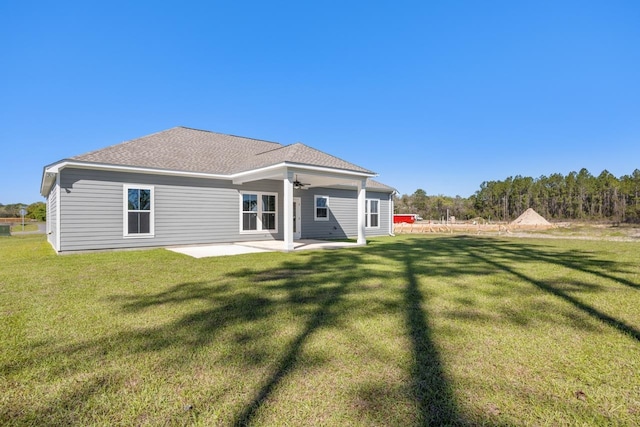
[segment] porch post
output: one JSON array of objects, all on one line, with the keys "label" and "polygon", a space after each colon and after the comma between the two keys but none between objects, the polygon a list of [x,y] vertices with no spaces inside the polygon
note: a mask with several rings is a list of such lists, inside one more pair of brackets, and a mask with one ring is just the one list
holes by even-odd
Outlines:
[{"label": "porch post", "polygon": [[366,193],[366,179],[358,180],[357,191],[357,225],[358,231],[357,244],[362,245],[366,245],[365,228],[365,215]]},{"label": "porch post", "polygon": [[293,172],[287,171],[283,183],[284,188],[283,193],[284,198],[283,203],[283,222],[284,230],[283,234],[284,238],[283,241],[284,251],[294,251],[293,236],[293,184],[294,176]]}]

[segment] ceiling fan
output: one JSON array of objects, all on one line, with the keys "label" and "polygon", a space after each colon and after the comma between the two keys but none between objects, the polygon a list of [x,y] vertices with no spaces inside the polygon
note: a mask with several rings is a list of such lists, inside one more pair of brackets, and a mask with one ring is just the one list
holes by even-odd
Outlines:
[{"label": "ceiling fan", "polygon": [[293,182],[294,189],[307,189],[304,187],[310,185],[310,183],[303,183],[298,180],[298,176],[296,175],[295,179]]}]

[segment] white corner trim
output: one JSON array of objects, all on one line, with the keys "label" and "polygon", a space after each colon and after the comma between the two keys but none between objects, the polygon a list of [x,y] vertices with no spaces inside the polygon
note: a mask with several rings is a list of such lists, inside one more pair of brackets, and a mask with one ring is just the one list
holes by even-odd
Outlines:
[{"label": "white corner trim", "polygon": [[60,191],[60,175],[56,173],[55,187],[57,204],[56,202],[56,234],[55,238],[56,252],[61,252],[61,228],[60,230],[61,224],[61,203],[62,203]]}]

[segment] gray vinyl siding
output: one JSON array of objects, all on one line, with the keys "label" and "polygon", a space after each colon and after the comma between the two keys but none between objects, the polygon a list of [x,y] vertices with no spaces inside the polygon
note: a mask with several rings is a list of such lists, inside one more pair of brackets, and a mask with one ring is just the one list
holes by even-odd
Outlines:
[{"label": "gray vinyl siding", "polygon": [[57,216],[58,190],[58,186],[54,184],[51,188],[47,198],[46,208],[47,238],[48,241],[56,251],[60,249],[56,247],[57,243]]},{"label": "gray vinyl siding", "polygon": [[366,236],[382,236],[390,234],[390,216],[391,204],[389,198],[389,193],[371,192],[367,190],[366,197],[368,199],[375,199],[379,200],[379,228],[366,228]]},{"label": "gray vinyl siding", "polygon": [[[278,180],[264,180],[234,186],[231,181],[146,174],[91,170],[75,168],[64,168],[59,173],[59,187],[55,185],[48,198],[49,241],[55,248],[57,232],[60,238],[60,247],[55,249],[63,252],[86,250],[135,248],[263,240],[283,240],[283,182]],[[355,189],[315,189],[295,190],[294,197],[300,197],[302,205],[302,238],[315,238],[334,239],[357,236],[357,194]],[[154,203],[154,237],[124,237],[124,189],[125,185],[152,186]],[[241,233],[240,228],[240,191],[277,193],[277,232]],[[389,197],[387,193],[367,192],[367,199],[380,199],[380,228],[366,230],[366,236],[385,235],[389,233]],[[314,221],[314,198],[315,194],[329,196],[329,221]],[[58,208],[60,215],[60,230],[56,229]]]},{"label": "gray vinyl siding", "polygon": [[[60,198],[61,232],[60,251],[149,247],[258,240],[282,239],[282,182],[268,180],[237,186],[228,181],[143,174],[65,168],[60,173]],[[263,232],[246,234],[240,232],[240,206],[239,191],[269,192],[278,194],[278,233]],[[153,186],[155,229],[154,237],[124,237],[124,198],[123,193],[125,184],[147,186]]]},{"label": "gray vinyl siding", "polygon": [[[335,239],[357,237],[357,190],[312,188],[308,190],[296,192],[295,196],[301,197],[302,213],[302,238]],[[389,235],[389,212],[390,206],[388,193],[366,191],[366,199],[379,199],[379,228],[366,228],[365,233],[367,237]],[[315,202],[314,195],[329,196],[329,221],[318,221],[314,219]]]},{"label": "gray vinyl siding", "polygon": [[391,230],[390,225],[390,210],[392,209],[389,197],[389,193],[385,193],[366,191],[366,198],[379,200],[379,228],[366,228],[366,236],[380,236],[389,235]]}]

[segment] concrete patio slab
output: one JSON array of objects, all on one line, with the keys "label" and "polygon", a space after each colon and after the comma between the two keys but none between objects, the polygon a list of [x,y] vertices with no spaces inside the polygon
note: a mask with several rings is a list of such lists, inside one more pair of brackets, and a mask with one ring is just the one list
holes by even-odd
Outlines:
[{"label": "concrete patio slab", "polygon": [[237,255],[242,254],[264,252],[268,252],[270,250],[253,247],[231,244],[215,244],[213,245],[190,246],[182,247],[173,247],[167,248],[168,250],[190,256],[196,258]]},{"label": "concrete patio slab", "polygon": [[[283,243],[280,241],[251,241],[247,242],[222,244],[201,245],[197,245],[178,247],[167,247],[168,250],[197,258],[223,256],[228,256],[251,253],[283,251]],[[304,239],[294,242],[294,251],[304,250],[333,249],[358,246],[358,243],[315,240]]]}]

